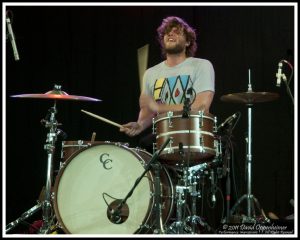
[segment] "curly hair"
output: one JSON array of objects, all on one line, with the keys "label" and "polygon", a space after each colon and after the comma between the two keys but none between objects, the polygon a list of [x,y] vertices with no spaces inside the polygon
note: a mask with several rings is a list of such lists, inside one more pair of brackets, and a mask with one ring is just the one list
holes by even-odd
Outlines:
[{"label": "curly hair", "polygon": [[158,36],[158,40],[161,47],[162,53],[162,54],[165,58],[166,54],[164,47],[164,35],[169,32],[170,32],[173,27],[177,27],[182,28],[184,33],[186,37],[187,42],[190,42],[189,46],[187,46],[186,51],[186,56],[188,57],[192,57],[195,55],[197,48],[196,38],[196,34],[195,29],[194,29],[187,24],[184,20],[178,17],[174,16],[171,16],[164,18],[161,24],[157,29]]}]

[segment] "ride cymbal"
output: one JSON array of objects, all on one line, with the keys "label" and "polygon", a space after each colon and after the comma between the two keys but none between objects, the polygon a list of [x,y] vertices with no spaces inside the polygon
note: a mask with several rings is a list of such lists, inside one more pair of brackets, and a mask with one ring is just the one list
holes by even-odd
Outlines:
[{"label": "ride cymbal", "polygon": [[234,93],[221,96],[221,98],[220,99],[225,102],[239,103],[250,104],[262,102],[266,102],[275,100],[280,97],[278,93],[264,92],[257,92],[247,91],[249,92]]}]

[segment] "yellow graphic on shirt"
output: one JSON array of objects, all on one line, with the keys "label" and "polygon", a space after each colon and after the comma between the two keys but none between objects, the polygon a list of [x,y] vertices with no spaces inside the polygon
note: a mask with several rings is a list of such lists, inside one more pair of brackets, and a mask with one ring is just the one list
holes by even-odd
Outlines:
[{"label": "yellow graphic on shirt", "polygon": [[161,99],[160,98],[160,93],[165,80],[165,78],[159,78],[161,79],[157,79],[155,83],[154,89],[154,93],[153,95],[155,100]]}]

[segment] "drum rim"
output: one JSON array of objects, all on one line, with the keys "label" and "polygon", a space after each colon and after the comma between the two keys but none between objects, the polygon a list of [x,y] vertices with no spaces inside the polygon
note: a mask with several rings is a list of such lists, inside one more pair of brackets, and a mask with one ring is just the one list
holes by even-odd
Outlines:
[{"label": "drum rim", "polygon": [[[153,123],[155,124],[160,121],[172,118],[182,118],[182,115],[183,111],[170,111],[163,113],[159,114],[153,118]],[[214,121],[214,119],[215,115],[211,113],[207,112],[199,111],[190,111],[189,117],[194,118],[198,118],[201,116],[203,116],[204,119],[209,119],[213,121]],[[168,115],[170,112],[174,114],[172,116],[168,116]]]}]

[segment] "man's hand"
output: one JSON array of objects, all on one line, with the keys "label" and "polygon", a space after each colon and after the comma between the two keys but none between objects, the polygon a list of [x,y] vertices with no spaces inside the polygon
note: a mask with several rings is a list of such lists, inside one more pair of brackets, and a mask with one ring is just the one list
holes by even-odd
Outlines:
[{"label": "man's hand", "polygon": [[121,129],[120,127],[120,132],[123,132],[128,135],[132,137],[137,135],[143,131],[143,126],[136,122],[129,122],[129,123],[122,125]]}]

